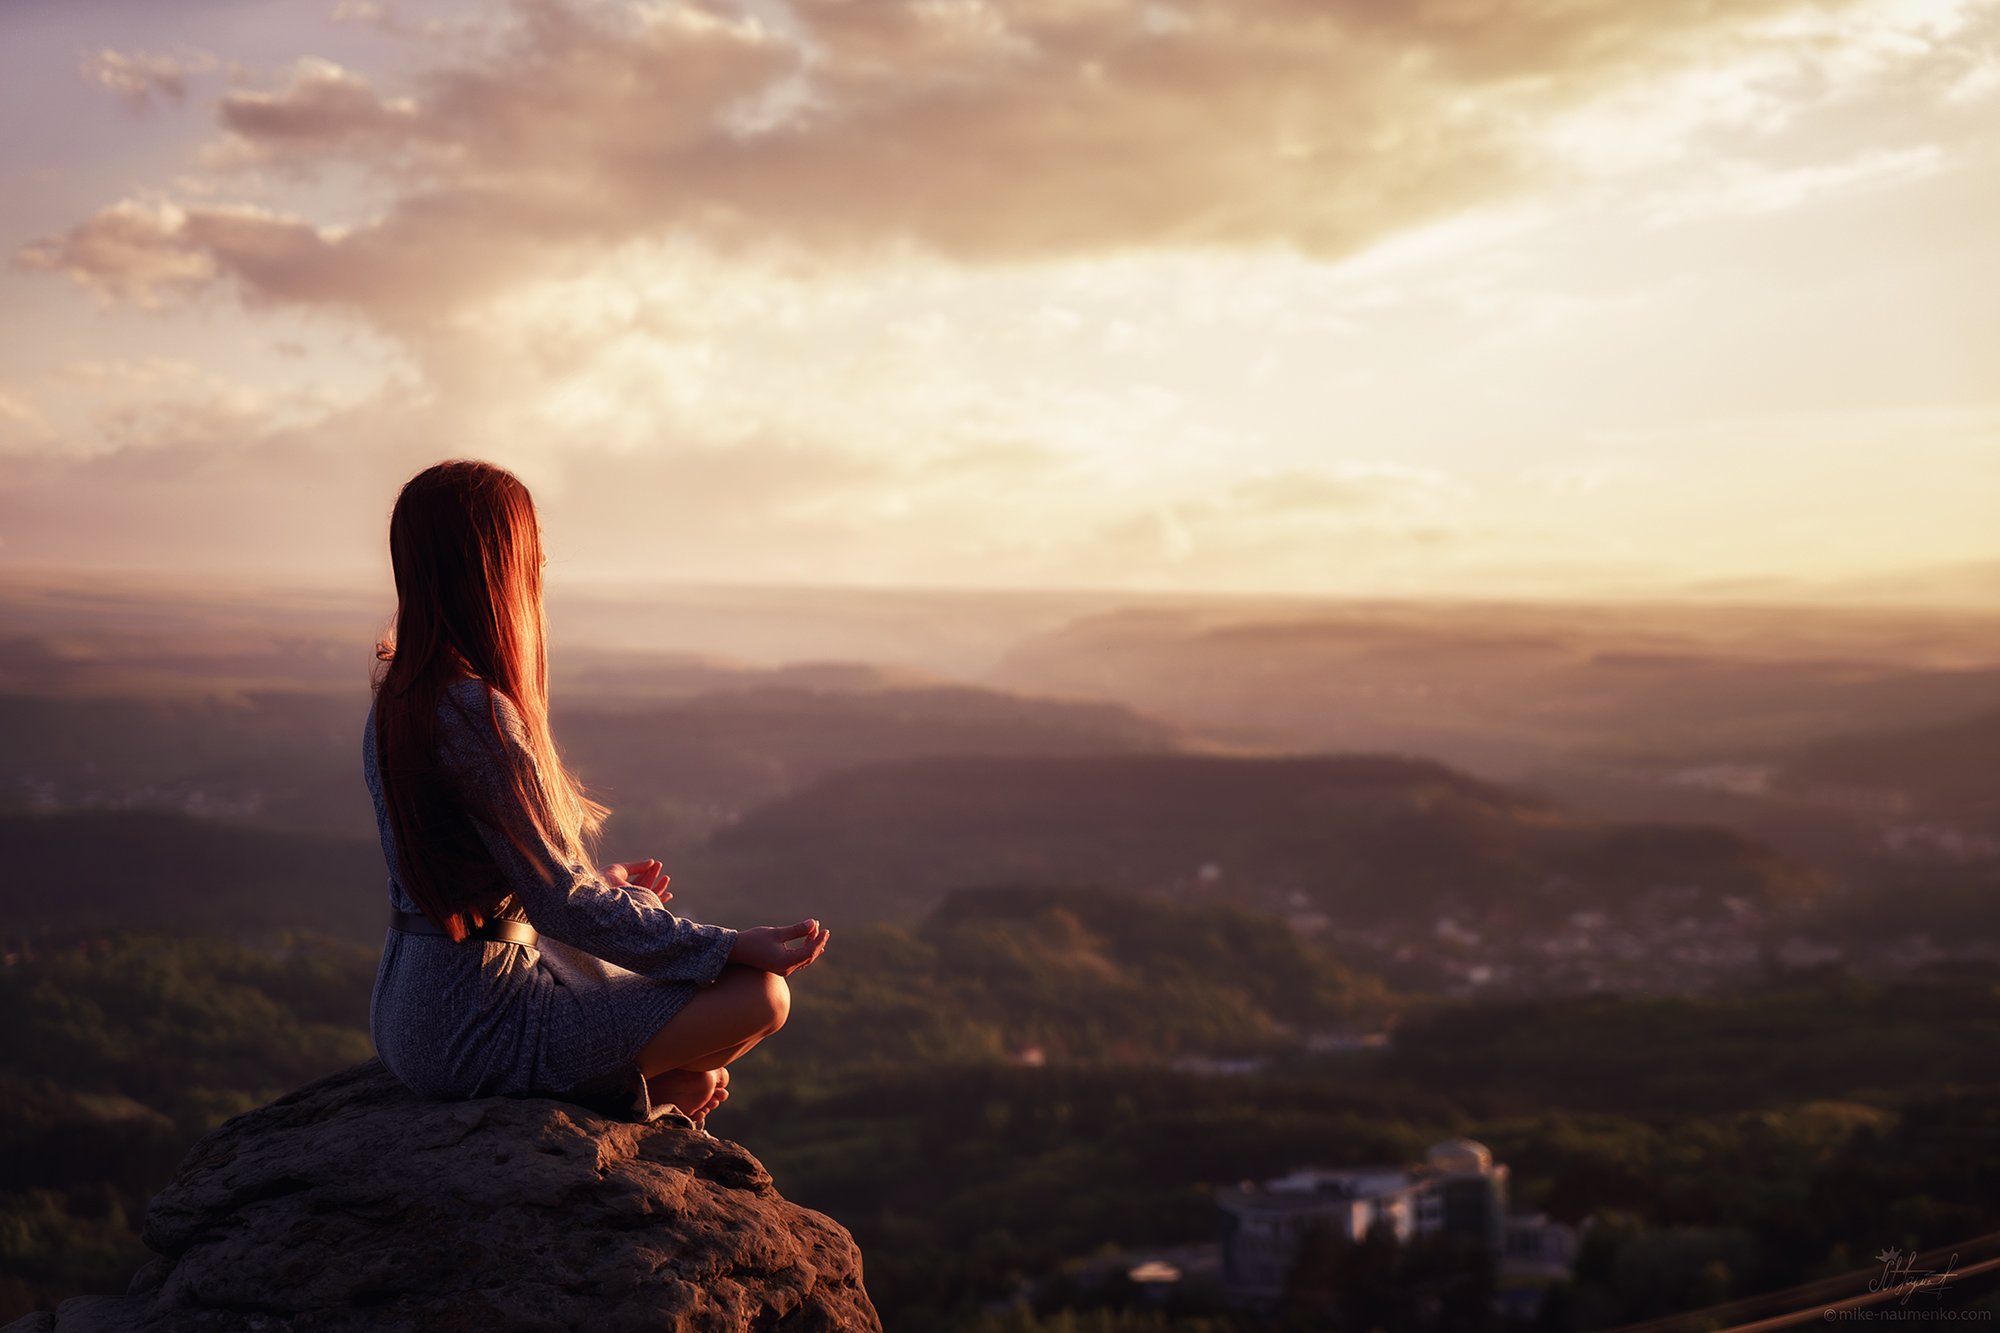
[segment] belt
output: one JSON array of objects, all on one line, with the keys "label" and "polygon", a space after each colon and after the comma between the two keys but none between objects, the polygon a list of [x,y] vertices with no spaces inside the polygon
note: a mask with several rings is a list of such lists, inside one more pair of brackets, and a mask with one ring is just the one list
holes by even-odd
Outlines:
[{"label": "belt", "polygon": [[[539,936],[535,928],[524,919],[504,918],[491,920],[471,931],[469,939],[510,943],[531,947],[537,947]],[[405,932],[431,935],[449,938],[448,932],[433,923],[421,913],[407,913],[391,908],[390,927]]]}]

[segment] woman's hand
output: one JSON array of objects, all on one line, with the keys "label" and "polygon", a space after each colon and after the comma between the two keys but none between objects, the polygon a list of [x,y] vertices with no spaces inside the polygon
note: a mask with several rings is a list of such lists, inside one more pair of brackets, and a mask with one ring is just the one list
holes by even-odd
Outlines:
[{"label": "woman's hand", "polygon": [[815,961],[825,949],[831,932],[815,920],[808,919],[791,925],[756,927],[739,931],[728,961],[787,976]]},{"label": "woman's hand", "polygon": [[674,896],[666,889],[671,877],[662,872],[662,863],[655,858],[633,863],[615,863],[601,868],[599,873],[606,883],[614,886],[633,885],[652,890],[663,904]]}]

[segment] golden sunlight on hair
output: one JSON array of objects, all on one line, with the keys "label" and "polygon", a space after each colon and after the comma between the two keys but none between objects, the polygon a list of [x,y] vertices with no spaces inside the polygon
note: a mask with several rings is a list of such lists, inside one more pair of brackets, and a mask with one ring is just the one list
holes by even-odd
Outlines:
[{"label": "golden sunlight on hair", "polygon": [[509,741],[508,704],[531,762],[512,771],[517,793],[544,836],[582,863],[587,861],[586,840],[597,833],[608,811],[588,797],[558,755],[548,722],[548,674],[542,576],[545,560],[535,508],[526,487],[510,472],[483,462],[441,462],[406,483],[391,514],[390,545],[398,602],[393,638],[380,645],[376,721],[384,786],[411,895],[440,925],[489,915],[496,905],[490,875],[447,874],[479,859],[424,832],[439,824],[446,795],[433,761],[439,709],[451,684],[472,677],[489,688],[486,723],[501,746]]}]

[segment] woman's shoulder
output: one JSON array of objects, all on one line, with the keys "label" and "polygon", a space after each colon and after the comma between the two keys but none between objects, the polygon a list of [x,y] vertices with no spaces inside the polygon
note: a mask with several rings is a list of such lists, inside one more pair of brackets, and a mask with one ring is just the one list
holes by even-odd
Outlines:
[{"label": "woman's shoulder", "polygon": [[490,708],[504,716],[519,716],[518,706],[510,694],[503,688],[494,686],[481,677],[469,676],[456,679],[447,684],[440,697],[440,706],[455,705],[462,709],[467,708],[483,711]]},{"label": "woman's shoulder", "polygon": [[[504,716],[515,711],[514,706],[504,691],[495,690],[479,677],[462,677],[447,683],[439,693],[435,710],[440,721],[448,724],[474,717],[486,717],[491,710],[500,710]],[[379,691],[370,701],[365,724],[366,730],[372,737],[381,709]]]},{"label": "woman's shoulder", "polygon": [[497,721],[501,739],[518,740],[525,736],[525,725],[518,707],[505,690],[493,687],[483,679],[475,676],[461,678],[449,683],[441,693],[439,701],[439,721],[448,734],[467,735],[490,741]]},{"label": "woman's shoulder", "polygon": [[476,676],[465,676],[452,680],[445,685],[440,702],[447,700],[463,704],[471,703],[484,704],[490,696],[499,695],[483,678]]}]

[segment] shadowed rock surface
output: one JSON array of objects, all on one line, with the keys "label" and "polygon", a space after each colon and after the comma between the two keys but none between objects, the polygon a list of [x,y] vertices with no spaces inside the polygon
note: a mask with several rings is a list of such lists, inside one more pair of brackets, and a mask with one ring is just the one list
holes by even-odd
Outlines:
[{"label": "shadowed rock surface", "polygon": [[148,1209],[144,1239],[158,1256],[138,1273],[127,1295],[80,1297],[10,1324],[5,1333],[82,1330],[797,1330],[880,1330],[879,1319],[863,1287],[861,1253],[844,1227],[782,1198],[762,1165],[739,1145],[707,1138],[665,1121],[645,1125],[609,1119],[566,1101],[496,1098],[454,1103],[417,1099],[372,1059],[224,1124],[197,1144]]}]

